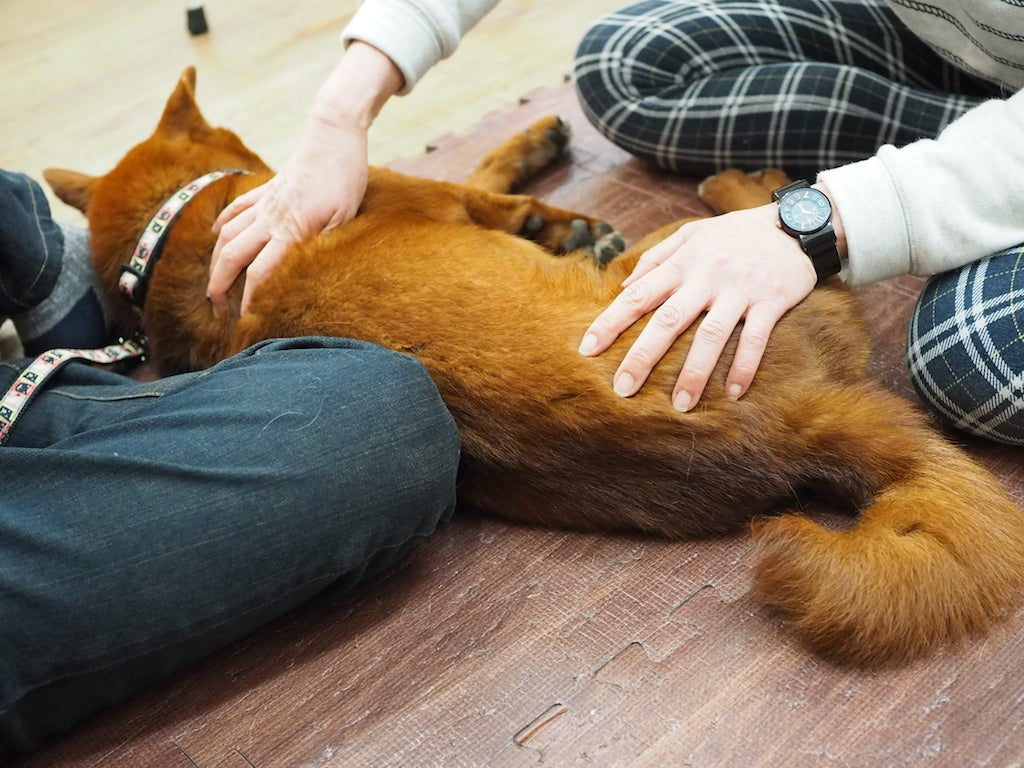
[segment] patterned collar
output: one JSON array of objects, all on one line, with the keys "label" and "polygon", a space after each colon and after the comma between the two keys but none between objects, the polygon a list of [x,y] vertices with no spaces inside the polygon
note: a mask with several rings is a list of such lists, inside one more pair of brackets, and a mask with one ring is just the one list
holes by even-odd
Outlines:
[{"label": "patterned collar", "polygon": [[191,182],[174,193],[161,207],[146,226],[129,261],[122,268],[118,285],[121,292],[136,308],[142,309],[151,272],[161,253],[173,223],[185,207],[198,193],[211,184],[226,176],[244,174],[250,172],[236,169],[221,169],[209,173]]}]

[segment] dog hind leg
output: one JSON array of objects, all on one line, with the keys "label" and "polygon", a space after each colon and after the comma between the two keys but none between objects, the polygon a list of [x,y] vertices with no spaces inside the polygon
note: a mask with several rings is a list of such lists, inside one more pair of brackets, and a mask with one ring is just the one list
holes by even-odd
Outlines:
[{"label": "dog hind leg", "polygon": [[555,256],[579,252],[594,260],[600,266],[604,266],[625,251],[625,239],[606,222],[575,212],[550,206],[531,196],[491,193],[466,186],[463,203],[470,217],[475,223],[488,228],[505,231],[538,243]]},{"label": "dog hind leg", "polygon": [[569,124],[559,116],[549,116],[536,122],[528,128],[504,142],[485,156],[466,180],[467,185],[491,192],[508,193],[515,191],[561,157],[569,143],[571,133]]}]

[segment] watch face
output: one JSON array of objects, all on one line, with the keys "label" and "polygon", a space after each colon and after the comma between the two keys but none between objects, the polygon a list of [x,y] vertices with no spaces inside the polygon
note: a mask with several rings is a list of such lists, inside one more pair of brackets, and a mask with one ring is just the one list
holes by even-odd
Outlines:
[{"label": "watch face", "polygon": [[831,214],[831,207],[827,198],[823,193],[816,189],[810,188],[796,190],[785,195],[779,203],[779,216],[782,223],[787,227],[798,233],[803,234],[814,232],[821,228],[829,221]]}]

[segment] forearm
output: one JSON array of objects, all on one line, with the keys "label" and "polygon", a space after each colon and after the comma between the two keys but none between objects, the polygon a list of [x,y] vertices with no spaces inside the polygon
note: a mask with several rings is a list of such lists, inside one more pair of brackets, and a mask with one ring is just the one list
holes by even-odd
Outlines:
[{"label": "forearm", "polygon": [[402,89],[404,81],[401,71],[387,55],[370,45],[355,40],[345,51],[340,61],[318,91],[310,112],[310,120],[329,127],[354,126],[366,131],[387,100]]}]

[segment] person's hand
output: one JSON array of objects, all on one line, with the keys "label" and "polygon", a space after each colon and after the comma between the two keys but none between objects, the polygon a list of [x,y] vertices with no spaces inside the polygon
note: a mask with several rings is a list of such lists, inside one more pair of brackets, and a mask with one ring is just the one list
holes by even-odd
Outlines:
[{"label": "person's hand", "polygon": [[593,322],[581,342],[580,352],[587,356],[599,354],[610,346],[620,334],[651,310],[656,310],[618,367],[613,383],[616,394],[627,397],[636,393],[672,344],[703,312],[707,312],[696,332],[672,395],[675,408],[688,412],[698,402],[730,336],[742,320],[743,326],[726,383],[727,397],[738,400],[750,386],[761,361],[772,330],[783,314],[806,297],[816,285],[816,273],[797,241],[777,227],[777,205],[772,204],[687,223],[641,256],[632,274],[623,282],[624,290]]},{"label": "person's hand", "polygon": [[218,235],[212,256],[207,294],[218,317],[227,311],[227,292],[245,269],[246,273],[240,312],[247,313],[254,290],[264,282],[291,246],[341,225],[354,218],[366,192],[368,173],[368,130],[383,104],[403,87],[404,75],[383,52],[357,39],[349,45],[338,64],[319,91],[297,147],[278,173],[268,182],[244,194],[227,206],[213,226]]},{"label": "person's hand", "polygon": [[354,217],[366,191],[368,168],[366,126],[323,112],[311,114],[296,150],[276,175],[268,182],[238,197],[224,209],[213,227],[219,235],[212,256],[207,294],[218,317],[227,311],[227,292],[245,269],[245,278],[241,307],[241,314],[247,313],[254,290],[265,281],[290,247],[345,223]]}]

